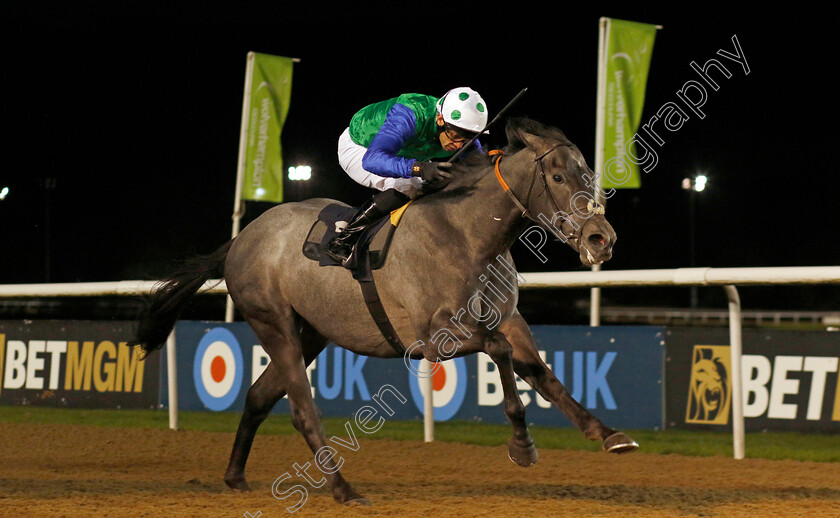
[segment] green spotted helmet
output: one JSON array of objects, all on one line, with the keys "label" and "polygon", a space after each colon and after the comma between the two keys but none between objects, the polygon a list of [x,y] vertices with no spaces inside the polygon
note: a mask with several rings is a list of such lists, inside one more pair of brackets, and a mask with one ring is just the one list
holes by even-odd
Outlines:
[{"label": "green spotted helmet", "polygon": [[486,105],[482,97],[475,91],[468,87],[459,87],[450,90],[440,98],[437,104],[437,110],[442,116],[445,123],[468,132],[475,133],[481,132],[486,126],[488,121],[488,113]]}]

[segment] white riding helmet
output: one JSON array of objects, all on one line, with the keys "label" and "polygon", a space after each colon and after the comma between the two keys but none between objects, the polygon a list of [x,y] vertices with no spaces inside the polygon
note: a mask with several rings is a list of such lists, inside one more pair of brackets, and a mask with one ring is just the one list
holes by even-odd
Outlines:
[{"label": "white riding helmet", "polygon": [[445,123],[472,133],[479,133],[486,127],[488,120],[488,114],[486,105],[482,97],[475,91],[468,87],[459,87],[450,90],[440,98],[437,104],[437,110],[442,116]]}]

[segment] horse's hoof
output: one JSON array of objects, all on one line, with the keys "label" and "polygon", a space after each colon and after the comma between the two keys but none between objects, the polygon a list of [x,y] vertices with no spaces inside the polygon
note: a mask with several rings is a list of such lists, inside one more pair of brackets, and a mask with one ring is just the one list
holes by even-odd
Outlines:
[{"label": "horse's hoof", "polygon": [[603,446],[604,452],[620,454],[633,452],[639,448],[639,445],[632,438],[621,432],[616,432],[604,439]]},{"label": "horse's hoof", "polygon": [[364,496],[354,491],[348,486],[340,490],[336,490],[333,494],[335,501],[346,506],[370,506],[371,502],[367,500]]},{"label": "horse's hoof", "polygon": [[244,478],[239,479],[225,479],[225,483],[231,489],[236,492],[250,492],[251,488],[250,487]]},{"label": "horse's hoof", "polygon": [[509,454],[509,459],[516,464],[522,467],[528,467],[535,464],[538,460],[538,453],[532,442],[525,446],[516,445],[512,439],[508,440]]}]

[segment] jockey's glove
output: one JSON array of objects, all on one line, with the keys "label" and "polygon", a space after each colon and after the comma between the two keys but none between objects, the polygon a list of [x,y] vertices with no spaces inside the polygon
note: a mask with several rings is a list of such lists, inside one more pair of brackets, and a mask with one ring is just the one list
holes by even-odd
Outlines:
[{"label": "jockey's glove", "polygon": [[449,162],[415,161],[412,167],[412,176],[420,177],[425,181],[430,183],[443,182],[447,182],[453,179],[453,175],[449,171],[453,164]]}]

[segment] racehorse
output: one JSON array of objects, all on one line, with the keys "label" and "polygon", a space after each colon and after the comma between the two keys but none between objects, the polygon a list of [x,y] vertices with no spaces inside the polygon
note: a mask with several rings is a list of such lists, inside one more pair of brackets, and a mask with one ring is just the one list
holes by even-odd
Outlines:
[{"label": "racehorse", "polygon": [[[384,266],[372,273],[383,305],[402,343],[420,344],[408,350],[410,358],[434,361],[485,351],[498,368],[504,395],[504,411],[513,426],[513,436],[508,442],[509,456],[517,465],[530,466],[537,461],[537,452],[526,425],[525,410],[516,387],[515,373],[564,413],[590,440],[602,440],[604,451],[620,453],[639,448],[631,438],[604,425],[573,398],[540,357],[528,325],[517,310],[518,283],[509,249],[520,234],[535,223],[542,224],[577,252],[583,265],[599,264],[611,258],[616,236],[601,207],[593,202],[593,174],[577,147],[559,130],[528,119],[510,119],[505,129],[508,145],[497,154],[472,153],[455,162],[452,182],[436,192],[419,196],[404,212]],[[331,342],[357,354],[384,358],[399,357],[369,315],[357,282],[344,267],[322,267],[302,255],[301,246],[321,210],[335,200],[313,199],[274,207],[249,224],[239,235],[210,255],[191,259],[183,271],[168,278],[150,294],[133,343],[148,353],[161,347],[183,309],[207,279],[224,276],[232,300],[270,357],[270,364],[249,390],[224,480],[233,490],[249,490],[244,470],[256,431],[278,400],[288,393],[292,422],[314,453],[326,445],[317,408],[311,394],[305,368]],[[337,503],[366,503],[328,457],[322,465]],[[495,269],[512,289],[509,296],[497,297],[486,282],[488,268]],[[448,354],[442,354],[437,331],[454,328],[461,331],[449,341]]]}]

